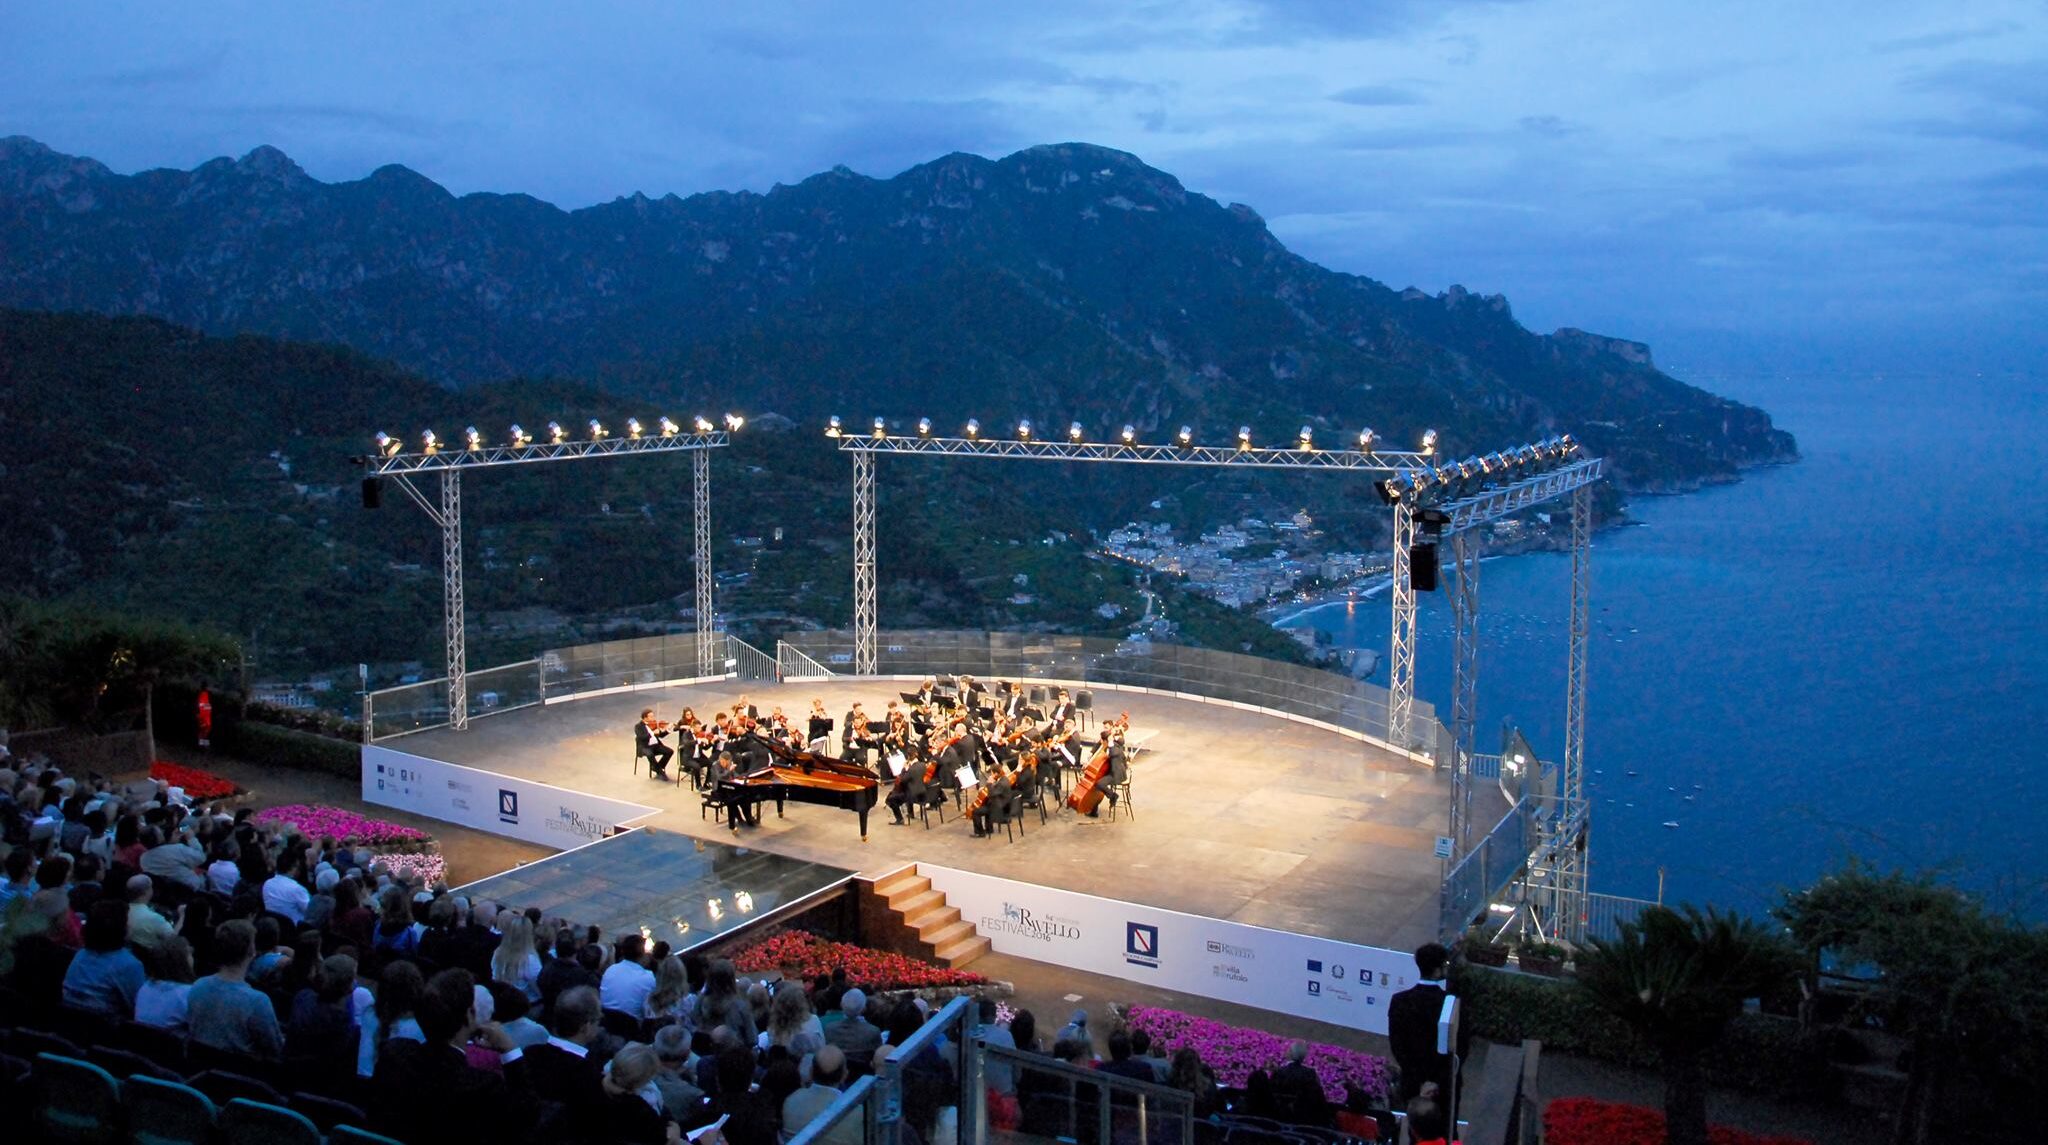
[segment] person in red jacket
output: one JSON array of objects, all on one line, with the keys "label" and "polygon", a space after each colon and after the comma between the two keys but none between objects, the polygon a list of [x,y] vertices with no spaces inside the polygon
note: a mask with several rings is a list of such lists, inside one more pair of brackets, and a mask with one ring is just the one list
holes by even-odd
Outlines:
[{"label": "person in red jacket", "polygon": [[212,703],[209,690],[202,684],[197,695],[196,710],[197,743],[200,748],[210,748],[210,737],[212,722]]}]

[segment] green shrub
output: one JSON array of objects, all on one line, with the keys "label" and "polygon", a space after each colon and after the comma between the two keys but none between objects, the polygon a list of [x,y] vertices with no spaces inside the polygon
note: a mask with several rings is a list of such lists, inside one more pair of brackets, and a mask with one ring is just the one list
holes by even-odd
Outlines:
[{"label": "green shrub", "polygon": [[226,749],[236,755],[254,762],[280,767],[323,772],[354,780],[361,775],[361,745],[307,732],[293,730],[251,720],[239,722],[226,729]]}]

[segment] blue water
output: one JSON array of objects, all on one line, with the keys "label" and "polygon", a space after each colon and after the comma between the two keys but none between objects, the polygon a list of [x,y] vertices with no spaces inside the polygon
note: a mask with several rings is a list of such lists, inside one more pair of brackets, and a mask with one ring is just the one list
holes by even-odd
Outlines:
[{"label": "blue water", "polygon": [[[1765,407],[1800,440],[1802,463],[1753,472],[1740,484],[1681,497],[1635,499],[1630,512],[1641,525],[1602,532],[1594,541],[1587,762],[1593,813],[1592,889],[1650,898],[1664,868],[1668,898],[1759,909],[1854,854],[1888,867],[1935,870],[2005,906],[2048,918],[2048,386],[2039,379],[1961,380],[1721,381],[1720,388]],[[1560,750],[1569,558],[1537,553],[1482,564],[1478,750],[1497,751],[1499,721],[1512,717],[1547,758]],[[1441,594],[1423,594],[1418,692],[1449,713],[1449,608]],[[1386,649],[1389,622],[1385,598],[1317,610],[1301,620],[1331,632],[1340,644]]]}]

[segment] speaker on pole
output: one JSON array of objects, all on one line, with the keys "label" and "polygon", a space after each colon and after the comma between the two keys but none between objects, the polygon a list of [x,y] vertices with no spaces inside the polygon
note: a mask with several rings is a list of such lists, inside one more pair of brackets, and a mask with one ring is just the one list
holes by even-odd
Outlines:
[{"label": "speaker on pole", "polygon": [[361,482],[361,496],[362,504],[365,509],[376,509],[381,507],[382,499],[382,478],[374,476],[366,476]]},{"label": "speaker on pole", "polygon": [[1425,543],[1411,546],[1409,557],[1410,586],[1417,591],[1434,591],[1438,590],[1439,574],[1438,543]]}]

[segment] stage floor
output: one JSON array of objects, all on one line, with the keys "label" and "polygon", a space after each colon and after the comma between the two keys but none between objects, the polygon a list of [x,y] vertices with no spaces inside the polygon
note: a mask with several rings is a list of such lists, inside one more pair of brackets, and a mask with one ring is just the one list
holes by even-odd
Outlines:
[{"label": "stage floor", "polygon": [[[1432,847],[1446,820],[1450,781],[1407,760],[1335,733],[1256,713],[1170,697],[1103,691],[1096,694],[1097,717],[1130,711],[1133,735],[1158,731],[1132,766],[1135,817],[1090,820],[1065,810],[1043,826],[1032,812],[1019,839],[974,839],[964,818],[896,827],[880,802],[870,816],[870,841],[862,843],[853,813],[798,803],[738,837],[744,846],[874,876],[919,861],[1212,917],[1395,949],[1409,949],[1435,937],[1441,871]],[[671,719],[687,704],[704,714],[746,695],[763,712],[775,704],[798,719],[818,696],[837,720],[856,698],[878,717],[886,701],[911,685],[885,680],[835,680],[766,686],[735,681],[611,695],[524,709],[474,721],[465,733],[440,728],[381,742],[384,747],[659,807],[662,812],[640,824],[707,839],[736,842],[729,829],[705,817],[689,784],[663,785],[633,771],[632,725],[646,706]],[[1507,810],[1496,791],[1480,790],[1474,818],[1489,825]]]}]

